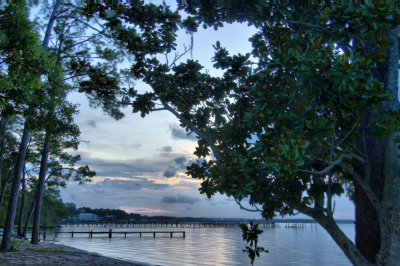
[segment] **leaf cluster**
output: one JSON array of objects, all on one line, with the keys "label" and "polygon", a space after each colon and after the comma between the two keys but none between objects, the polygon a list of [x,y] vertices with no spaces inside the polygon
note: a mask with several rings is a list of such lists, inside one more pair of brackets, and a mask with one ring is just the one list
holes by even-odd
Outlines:
[{"label": "leaf cluster", "polygon": [[[332,158],[338,158],[343,154],[359,154],[354,145],[360,137],[359,126],[365,110],[371,110],[376,117],[366,126],[373,135],[386,136],[399,129],[398,110],[384,108],[385,102],[390,101],[392,96],[381,81],[371,79],[371,72],[387,59],[388,31],[398,18],[398,10],[384,6],[364,6],[360,9],[349,6],[332,6],[314,8],[312,25],[309,20],[310,16],[295,6],[286,9],[284,18],[276,16],[257,22],[259,31],[251,40],[253,44],[252,55],[258,60],[256,70],[251,70],[241,63],[241,71],[235,71],[238,59],[228,55],[227,51],[216,44],[215,66],[227,70],[224,79],[236,84],[224,92],[230,101],[225,105],[230,117],[214,136],[221,156],[220,160],[205,162],[188,167],[188,175],[204,180],[200,191],[210,196],[217,192],[231,195],[240,201],[247,198],[253,206],[261,204],[264,218],[272,218],[276,213],[293,214],[293,210],[302,206],[317,207],[320,199],[327,195],[342,195],[350,176],[340,167],[332,167],[330,171],[319,174],[332,163]],[[377,50],[371,51],[365,48],[366,43],[373,43]],[[209,143],[201,142],[199,149],[206,150]],[[357,161],[346,162],[358,166]],[[334,175],[328,182],[327,175]],[[382,33],[376,36],[376,30]]]},{"label": "leaf cluster", "polygon": [[250,222],[249,226],[246,224],[240,224],[240,227],[242,231],[242,236],[243,240],[247,242],[250,246],[246,246],[244,250],[242,251],[247,253],[251,261],[252,266],[253,265],[255,258],[260,256],[260,252],[264,252],[268,253],[269,251],[264,249],[264,248],[257,245],[258,241],[258,237],[263,231],[259,229],[258,228],[258,224],[254,224],[253,222]]},{"label": "leaf cluster", "polygon": [[2,118],[8,118],[15,114],[26,112],[28,103],[33,103],[37,100],[36,93],[42,86],[42,82],[41,77],[46,74],[50,64],[41,46],[38,41],[38,36],[34,29],[34,24],[27,19],[28,11],[26,7],[20,3],[11,3],[4,8],[0,10],[0,65],[1,69],[0,76],[0,107]]}]

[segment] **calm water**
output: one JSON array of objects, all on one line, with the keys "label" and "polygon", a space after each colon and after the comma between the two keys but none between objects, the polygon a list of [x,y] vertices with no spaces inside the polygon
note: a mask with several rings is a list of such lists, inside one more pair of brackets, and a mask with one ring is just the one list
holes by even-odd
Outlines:
[{"label": "calm water", "polygon": [[[242,252],[245,243],[242,239],[240,228],[236,227],[229,228],[147,228],[117,228],[112,231],[155,231],[159,230],[178,231],[182,230],[186,231],[186,238],[182,238],[179,234],[171,238],[167,235],[157,235],[155,239],[149,234],[144,234],[141,239],[137,234],[125,236],[121,235],[114,235],[110,240],[107,235],[95,235],[90,239],[87,234],[75,234],[73,239],[70,234],[59,234],[56,240],[66,245],[116,258],[155,265],[251,265],[247,255]],[[260,236],[259,245],[269,249],[269,253],[264,253],[255,261],[255,265],[351,265],[343,253],[321,226],[308,224],[302,228],[285,228],[285,224],[280,224],[277,228],[262,228],[265,232]],[[61,231],[99,231],[107,231],[109,228],[63,227]],[[350,238],[354,240],[354,226],[350,224],[341,224],[341,228]],[[53,239],[52,235],[48,233],[48,239]]]}]

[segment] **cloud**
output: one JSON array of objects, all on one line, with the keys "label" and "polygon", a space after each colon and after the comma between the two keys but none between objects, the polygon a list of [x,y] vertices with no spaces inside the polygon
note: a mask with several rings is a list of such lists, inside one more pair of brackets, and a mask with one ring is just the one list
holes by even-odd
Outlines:
[{"label": "cloud", "polygon": [[200,199],[199,198],[183,195],[178,195],[176,196],[172,195],[170,196],[163,196],[162,201],[164,203],[171,203],[190,204],[194,204],[200,201]]},{"label": "cloud", "polygon": [[90,119],[92,120],[88,120],[87,123],[90,127],[95,128],[97,127],[96,122],[97,121]]},{"label": "cloud", "polygon": [[163,146],[161,149],[161,151],[169,153],[170,152],[172,152],[172,147],[170,146]]},{"label": "cloud", "polygon": [[169,178],[173,177],[177,175],[177,168],[176,168],[172,166],[169,167],[164,171],[163,176]]},{"label": "cloud", "polygon": [[157,209],[152,208],[140,207],[132,207],[120,206],[119,209],[121,209],[128,213],[138,213],[146,215],[151,214],[149,215],[162,214],[166,214],[170,213],[170,211]]},{"label": "cloud", "polygon": [[164,157],[170,157],[175,156],[171,153],[172,151],[172,147],[170,146],[164,146],[158,149],[159,150],[162,152],[159,155],[159,156]]},{"label": "cloud", "polygon": [[[142,145],[142,144],[133,144],[129,146],[134,149],[138,149],[143,146]],[[126,145],[123,146],[126,147]]]},{"label": "cloud", "polygon": [[196,134],[193,133],[189,134],[182,128],[175,124],[171,124],[170,127],[171,132],[173,139],[184,139],[188,140],[197,141]]},{"label": "cloud", "polygon": [[85,153],[81,153],[82,159],[80,163],[84,165],[89,165],[97,174],[97,176],[110,177],[126,177],[131,178],[139,175],[155,173],[162,173],[166,168],[170,166],[170,161],[165,158],[144,158],[128,160],[109,160],[101,158],[93,158],[89,156]]},{"label": "cloud", "polygon": [[181,156],[179,157],[178,157],[173,160],[176,164],[182,168],[186,167],[186,164],[185,164],[187,160],[186,157],[182,156]]},{"label": "cloud", "polygon": [[176,176],[178,171],[181,170],[186,169],[186,162],[187,160],[185,156],[180,156],[173,159],[170,166],[164,171],[163,176],[168,178]]},{"label": "cloud", "polygon": [[95,184],[94,185],[94,189],[101,190],[101,189],[105,189],[110,190],[110,189],[119,190],[139,190],[143,189],[158,190],[162,190],[167,188],[171,186],[167,184],[157,183],[153,182],[155,181],[150,181],[146,178],[138,177],[136,177],[132,180],[125,180],[105,178],[104,180]]}]

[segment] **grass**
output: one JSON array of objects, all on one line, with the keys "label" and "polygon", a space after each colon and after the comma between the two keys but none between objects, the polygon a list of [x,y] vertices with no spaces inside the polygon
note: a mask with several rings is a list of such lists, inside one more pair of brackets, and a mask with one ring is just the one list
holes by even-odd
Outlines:
[{"label": "grass", "polygon": [[[42,253],[69,253],[69,251],[63,250],[64,249],[50,248],[39,248],[41,247],[31,248],[27,247],[26,250],[26,251]],[[29,241],[22,239],[13,238],[12,240],[11,238],[11,243],[9,252],[14,252],[18,251],[17,246],[22,245],[31,245]]]},{"label": "grass", "polygon": [[23,240],[21,240],[13,238],[12,240],[11,238],[10,251],[16,251],[16,245],[19,243],[23,242]]},{"label": "grass", "polygon": [[67,251],[60,249],[43,248],[27,248],[26,251],[38,252],[43,253],[68,253]]}]

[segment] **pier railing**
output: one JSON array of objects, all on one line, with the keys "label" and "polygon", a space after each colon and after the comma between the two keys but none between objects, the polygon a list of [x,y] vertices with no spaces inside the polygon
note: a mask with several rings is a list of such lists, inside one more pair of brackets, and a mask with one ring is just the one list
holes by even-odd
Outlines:
[{"label": "pier railing", "polygon": [[114,234],[115,235],[124,235],[124,237],[127,237],[127,235],[132,234],[139,234],[140,237],[145,234],[151,234],[155,238],[157,234],[169,235],[170,237],[171,238],[178,234],[178,235],[182,235],[182,239],[186,237],[186,235],[185,231],[112,231],[112,229],[107,230],[109,231],[95,231],[91,230],[84,232],[86,231],[80,231],[76,232],[74,231],[56,232],[56,236],[58,234],[71,234],[71,238],[72,238],[77,234],[87,234],[91,238],[95,235],[103,234],[108,235],[109,238],[112,238]]},{"label": "pier railing", "polygon": [[[247,219],[241,222],[221,221],[215,221],[193,222],[137,222],[133,223],[125,222],[97,222],[93,221],[91,222],[85,221],[87,222],[69,223],[63,224],[63,226],[86,227],[121,228],[204,228],[227,227],[238,227],[242,223],[248,223]],[[258,226],[264,228],[275,227],[275,222],[265,221],[267,222],[256,223],[260,225]]]}]

